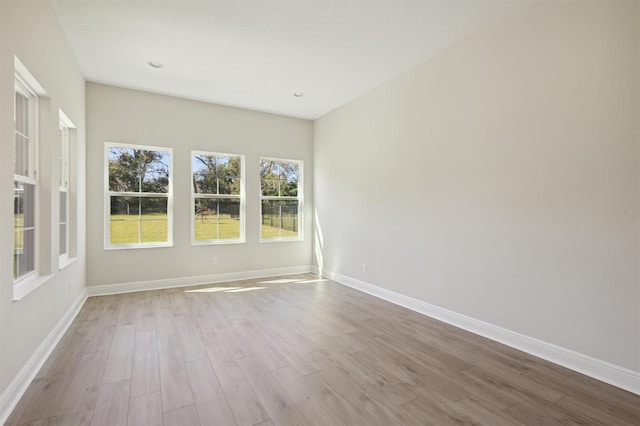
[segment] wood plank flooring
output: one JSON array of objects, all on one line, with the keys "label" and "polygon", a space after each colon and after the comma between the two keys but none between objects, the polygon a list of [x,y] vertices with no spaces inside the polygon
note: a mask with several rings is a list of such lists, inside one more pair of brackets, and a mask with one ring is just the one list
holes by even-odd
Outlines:
[{"label": "wood plank flooring", "polygon": [[471,424],[514,425],[593,424],[640,425],[640,397],[582,375],[311,274],[301,275],[89,298],[79,314],[13,412],[7,425],[325,425],[416,425]]}]

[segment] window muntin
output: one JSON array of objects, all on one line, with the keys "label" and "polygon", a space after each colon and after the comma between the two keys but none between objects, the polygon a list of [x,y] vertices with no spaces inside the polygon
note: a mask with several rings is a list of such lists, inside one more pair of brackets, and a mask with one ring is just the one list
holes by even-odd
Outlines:
[{"label": "window muntin", "polygon": [[302,173],[303,161],[266,158],[261,158],[260,163],[261,195],[261,226],[260,235],[261,241],[302,240],[302,206],[303,202],[302,191]]},{"label": "window muntin", "polygon": [[240,155],[196,151],[192,151],[192,216],[192,244],[207,244],[236,243],[245,241],[244,210],[244,156]]},{"label": "window muntin", "polygon": [[136,248],[172,246],[172,149],[148,146],[107,143],[105,155],[106,160],[105,171],[105,208],[106,212],[105,235],[105,248]]},{"label": "window muntin", "polygon": [[14,114],[14,238],[13,261],[13,275],[14,283],[18,283],[26,278],[37,274],[37,195],[38,191],[37,170],[37,114],[38,98],[35,92],[16,71],[15,81]]}]

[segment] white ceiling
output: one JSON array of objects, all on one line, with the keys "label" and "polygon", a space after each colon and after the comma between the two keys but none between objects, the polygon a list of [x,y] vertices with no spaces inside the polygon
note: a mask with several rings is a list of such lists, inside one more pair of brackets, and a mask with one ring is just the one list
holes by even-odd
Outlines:
[{"label": "white ceiling", "polygon": [[[87,80],[209,102],[310,119],[314,119],[349,101],[403,71],[426,60],[475,32],[519,10],[527,4],[529,0],[51,0]],[[155,69],[147,65],[153,59],[165,65],[162,69]],[[303,92],[306,96],[295,98],[293,92]]]}]

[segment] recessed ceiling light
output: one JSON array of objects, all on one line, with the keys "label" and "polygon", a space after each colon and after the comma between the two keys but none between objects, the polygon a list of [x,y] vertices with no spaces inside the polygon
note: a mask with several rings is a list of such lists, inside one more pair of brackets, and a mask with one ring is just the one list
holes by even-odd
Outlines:
[{"label": "recessed ceiling light", "polygon": [[300,98],[306,95],[302,92],[296,92],[292,95],[295,97]]},{"label": "recessed ceiling light", "polygon": [[158,61],[153,60],[148,62],[149,65],[154,68],[162,68],[163,66],[163,64]]}]

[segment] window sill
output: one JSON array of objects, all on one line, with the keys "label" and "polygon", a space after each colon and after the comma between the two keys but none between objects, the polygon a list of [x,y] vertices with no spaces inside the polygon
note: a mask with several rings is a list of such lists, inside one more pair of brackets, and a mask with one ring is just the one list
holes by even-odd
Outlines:
[{"label": "window sill", "polygon": [[217,245],[238,244],[243,244],[247,242],[244,240],[201,240],[199,241],[192,241],[191,245],[194,246],[202,246]]},{"label": "window sill", "polygon": [[62,258],[62,256],[59,260],[59,264],[58,269],[60,271],[66,268],[73,263],[78,260],[78,257],[66,257]]},{"label": "window sill", "polygon": [[300,242],[305,240],[302,238],[274,238],[272,239],[260,239],[259,243],[270,243],[289,242]]},{"label": "window sill", "polygon": [[50,274],[48,275],[40,275],[34,276],[25,280],[14,284],[13,289],[13,302],[19,301],[39,287],[54,276]]},{"label": "window sill", "polygon": [[173,243],[163,243],[161,244],[152,244],[140,245],[136,244],[124,245],[126,244],[121,245],[117,245],[105,246],[103,249],[107,251],[112,250],[117,250],[140,249],[145,249],[164,248],[168,248],[173,247]]}]

